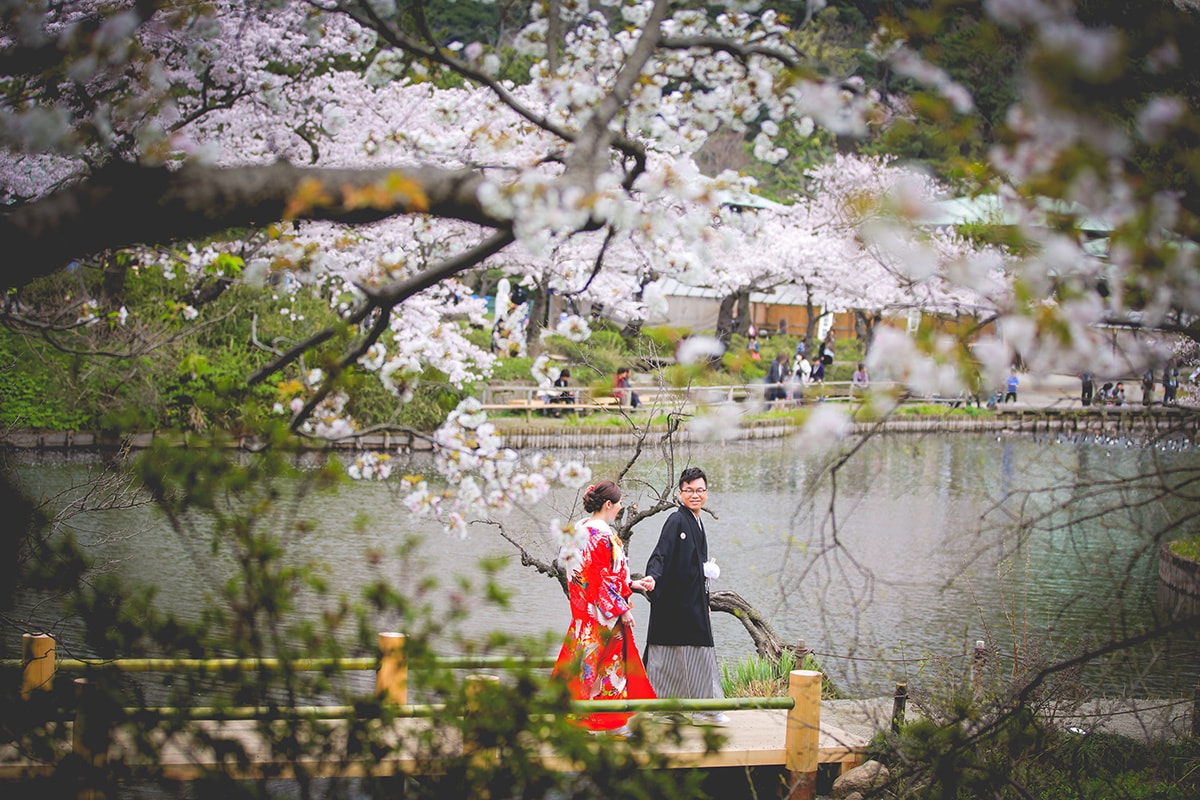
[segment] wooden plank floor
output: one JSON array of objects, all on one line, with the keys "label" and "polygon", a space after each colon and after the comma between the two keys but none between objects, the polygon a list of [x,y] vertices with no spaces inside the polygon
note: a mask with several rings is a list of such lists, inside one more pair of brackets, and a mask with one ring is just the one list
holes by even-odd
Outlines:
[{"label": "wooden plank floor", "polygon": [[[724,746],[717,752],[705,754],[704,727],[683,725],[684,738],[677,744],[664,735],[670,726],[650,719],[646,722],[647,737],[678,767],[741,767],[785,764],[786,710],[739,710],[728,712],[730,722],[717,727],[725,738]],[[217,737],[238,741],[249,755],[249,763],[239,768],[233,755],[226,756],[224,770],[236,776],[250,778],[266,773],[276,777],[287,777],[291,771],[273,762],[252,721],[203,722]],[[196,779],[221,764],[222,759],[207,748],[177,736],[158,742],[160,755],[157,764],[165,778],[177,780]],[[860,762],[867,743],[864,738],[822,724],[819,737],[820,763],[841,763],[845,769]],[[0,779],[17,779],[53,773],[53,766],[20,759],[12,746],[0,746]],[[352,776],[364,773],[360,766],[340,764],[336,757],[328,760],[298,759],[309,775]],[[376,775],[418,771],[423,768],[411,754],[402,750],[389,756],[373,771]],[[427,719],[401,719],[395,724],[393,741],[410,738],[404,735],[428,726]],[[110,757],[134,764],[143,760],[118,740],[110,750]],[[542,759],[548,767],[567,770],[577,768],[548,749]],[[460,752],[461,744],[446,739],[449,752]]]}]

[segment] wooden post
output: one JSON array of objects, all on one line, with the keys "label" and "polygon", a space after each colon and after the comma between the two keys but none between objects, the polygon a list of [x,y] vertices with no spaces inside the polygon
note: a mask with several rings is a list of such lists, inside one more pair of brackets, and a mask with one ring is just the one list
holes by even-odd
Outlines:
[{"label": "wooden post", "polygon": [[894,733],[898,733],[904,721],[907,697],[907,683],[898,683],[895,690],[892,716],[891,721],[891,729]]},{"label": "wooden post", "polygon": [[987,648],[984,640],[976,640],[974,648],[974,652],[971,670],[971,677],[974,694],[976,699],[981,698],[983,691],[983,679],[987,653]]},{"label": "wooden post", "polygon": [[[466,713],[471,716],[478,714],[484,707],[482,703],[482,696],[489,687],[498,685],[500,681],[499,676],[484,674],[472,674],[465,677]],[[464,730],[463,751],[465,755],[471,755],[476,765],[489,765],[497,763],[499,759],[499,753],[497,749],[479,748],[477,741],[473,740],[472,728],[468,725]]]},{"label": "wooden post", "polygon": [[1194,689],[1192,715],[1192,736],[1196,738],[1200,738],[1200,685],[1197,685]]},{"label": "wooden post", "polygon": [[52,687],[56,666],[56,650],[54,637],[46,633],[27,634],[22,634],[22,661],[23,665],[22,698],[28,700],[34,690],[50,691]]},{"label": "wooden post", "polygon": [[789,771],[790,781],[788,800],[813,800],[816,796],[816,784],[819,756],[819,740],[822,672],[812,670],[793,670],[789,677],[789,696],[794,700],[794,706],[788,713],[785,750],[785,768]]},{"label": "wooden post", "polygon": [[376,691],[377,696],[381,696],[384,702],[390,704],[403,705],[408,703],[407,687],[408,671],[404,649],[405,635],[395,632],[381,632],[378,636],[378,642],[381,655],[379,668],[377,672]]},{"label": "wooden post", "polygon": [[98,710],[97,690],[84,678],[76,678],[74,682],[78,699],[78,706],[72,729],[72,745],[74,754],[82,761],[80,789],[77,795],[78,800],[102,800],[106,795],[103,789],[103,775],[107,760],[109,741],[109,726],[102,711]]}]

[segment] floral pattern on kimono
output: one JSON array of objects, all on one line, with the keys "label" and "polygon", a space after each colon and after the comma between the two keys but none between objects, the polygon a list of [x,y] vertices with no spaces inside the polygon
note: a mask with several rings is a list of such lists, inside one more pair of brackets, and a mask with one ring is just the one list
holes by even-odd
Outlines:
[{"label": "floral pattern on kimono", "polygon": [[[603,521],[587,519],[576,524],[588,532],[587,541],[577,565],[572,571],[568,588],[572,619],[554,669],[554,676],[567,682],[572,697],[579,699],[636,699],[656,697],[633,639],[619,617],[631,608],[630,599],[632,595],[627,559],[621,541]],[[580,724],[593,730],[611,730],[624,725],[632,713],[591,713],[576,719]]]}]

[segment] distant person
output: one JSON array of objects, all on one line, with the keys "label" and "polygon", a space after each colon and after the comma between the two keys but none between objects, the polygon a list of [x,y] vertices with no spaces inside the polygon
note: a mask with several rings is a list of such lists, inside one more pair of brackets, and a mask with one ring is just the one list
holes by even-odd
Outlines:
[{"label": "distant person", "polygon": [[[666,521],[645,569],[646,580],[652,579],[654,588],[648,592],[651,608],[645,651],[647,673],[658,697],[717,699],[724,697],[715,654],[709,606],[709,584],[719,577],[719,568],[709,555],[705,528],[700,513],[706,502],[708,489],[705,473],[696,466],[681,471],[678,482],[679,507]],[[729,719],[723,712],[697,712],[692,719],[702,723],[724,723]]]},{"label": "distant person", "polygon": [[866,391],[869,387],[870,382],[868,373],[863,362],[859,362],[855,371],[852,376],[852,386],[861,391]]},{"label": "distant person", "polygon": [[1154,383],[1155,383],[1152,369],[1146,369],[1141,378],[1142,401],[1143,405],[1149,405],[1153,402]]},{"label": "distant person", "polygon": [[1085,407],[1091,406],[1094,392],[1094,376],[1089,372],[1085,371],[1080,374],[1081,384],[1081,404]]},{"label": "distant person", "polygon": [[824,400],[824,384],[826,372],[826,365],[825,358],[823,357],[816,361],[812,368],[810,376],[810,384],[817,386],[820,400]]},{"label": "distant person", "polygon": [[1112,394],[1112,404],[1116,406],[1123,406],[1125,403],[1125,390],[1122,382],[1117,382]]},{"label": "distant person", "polygon": [[1015,368],[1010,371],[1010,375],[1007,380],[1005,386],[1005,390],[1004,403],[1016,402],[1019,384],[1019,379]]},{"label": "distant person", "polygon": [[805,356],[801,353],[798,357],[794,373],[795,383],[793,393],[793,399],[799,401],[803,401],[805,391],[811,381],[812,365]]},{"label": "distant person", "polygon": [[[583,498],[583,508],[591,517],[577,521],[576,528],[586,539],[579,559],[570,572],[568,587],[571,621],[553,671],[554,677],[565,680],[572,697],[579,700],[624,699],[654,699],[656,695],[649,681],[633,637],[634,620],[631,601],[633,590],[648,591],[655,589],[654,577],[631,581],[627,559],[620,537],[611,528],[621,510],[621,491],[612,481],[604,480],[587,488]],[[626,724],[632,714],[625,712],[590,713],[575,721],[593,731],[625,736],[630,734]]]},{"label": "distant person", "polygon": [[1164,397],[1163,400],[1164,405],[1172,405],[1176,403],[1176,399],[1179,382],[1179,372],[1173,361],[1169,361],[1164,371],[1163,376]]},{"label": "distant person", "polygon": [[766,395],[768,406],[777,401],[781,401],[787,399],[787,392],[784,384],[788,381],[790,372],[786,353],[779,351],[769,367],[766,379],[767,386]]},{"label": "distant person", "polygon": [[760,346],[755,334],[751,332],[747,347],[751,359],[756,360],[760,360]]},{"label": "distant person", "polygon": [[[550,403],[555,404],[572,404],[576,401],[574,394],[568,390],[570,377],[570,370],[564,367],[560,372],[557,378],[553,382],[553,386],[561,390],[557,394],[551,397]],[[555,416],[561,416],[562,410],[555,411]]]},{"label": "distant person", "polygon": [[630,406],[635,409],[640,406],[640,398],[637,392],[630,389],[630,368],[626,367],[620,367],[614,376],[613,383],[613,396],[617,399],[619,404],[625,404],[626,392],[628,390],[628,401]]}]

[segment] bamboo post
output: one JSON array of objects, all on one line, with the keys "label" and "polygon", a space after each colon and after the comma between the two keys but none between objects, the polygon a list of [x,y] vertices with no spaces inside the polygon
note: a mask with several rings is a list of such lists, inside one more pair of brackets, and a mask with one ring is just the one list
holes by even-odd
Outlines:
[{"label": "bamboo post", "polygon": [[78,705],[72,729],[72,751],[82,762],[80,790],[77,795],[78,800],[102,800],[106,796],[102,786],[102,775],[107,762],[109,739],[109,729],[98,706],[97,689],[84,678],[76,678],[74,682],[78,699]]},{"label": "bamboo post", "polygon": [[53,636],[45,633],[24,633],[22,637],[22,661],[23,665],[22,698],[28,700],[34,690],[48,691],[52,688],[56,665],[56,655],[55,640]]},{"label": "bamboo post", "polygon": [[[498,685],[500,681],[499,676],[484,674],[471,674],[465,678],[466,712],[468,716],[474,716],[483,710],[483,697],[489,687]],[[472,755],[476,764],[486,765],[497,763],[499,756],[498,750],[481,748],[477,744],[477,734],[472,732],[475,728],[471,726],[465,726],[464,731],[463,751],[465,755]]]},{"label": "bamboo post", "polygon": [[895,690],[892,716],[891,721],[891,729],[894,733],[898,733],[904,721],[905,717],[906,702],[908,697],[906,683],[898,683]]},{"label": "bamboo post", "polygon": [[377,671],[376,694],[382,697],[384,703],[402,705],[408,702],[407,686],[408,676],[407,663],[404,650],[405,642],[404,634],[393,632],[381,632],[378,636],[378,644],[381,655],[379,667]]},{"label": "bamboo post", "polygon": [[816,796],[816,783],[819,758],[819,740],[822,672],[813,670],[793,670],[789,677],[789,695],[794,701],[793,707],[788,713],[785,750],[785,765],[790,777],[788,800],[813,800]]}]

